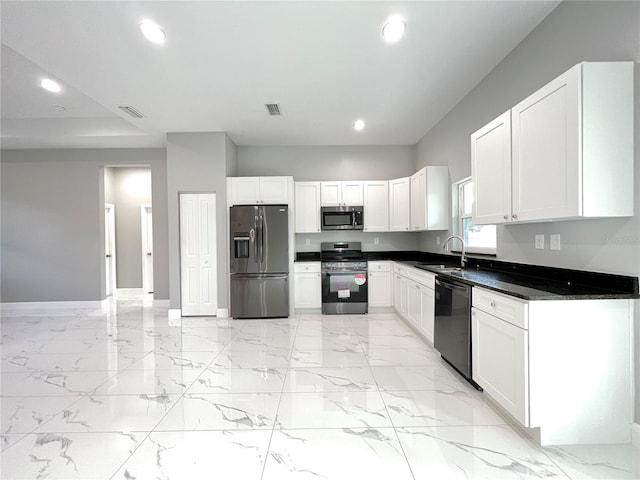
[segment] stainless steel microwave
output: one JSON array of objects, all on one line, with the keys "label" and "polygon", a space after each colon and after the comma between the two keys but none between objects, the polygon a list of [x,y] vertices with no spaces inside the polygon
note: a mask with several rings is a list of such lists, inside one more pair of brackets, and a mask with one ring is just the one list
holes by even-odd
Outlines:
[{"label": "stainless steel microwave", "polygon": [[321,230],[363,230],[363,206],[337,206],[335,207],[321,207]]}]

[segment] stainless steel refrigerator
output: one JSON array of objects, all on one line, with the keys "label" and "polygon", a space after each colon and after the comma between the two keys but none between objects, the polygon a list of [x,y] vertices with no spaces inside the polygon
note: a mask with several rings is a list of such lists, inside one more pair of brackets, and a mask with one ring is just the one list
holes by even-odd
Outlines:
[{"label": "stainless steel refrigerator", "polygon": [[288,240],[288,207],[284,205],[250,205],[230,207],[230,283],[231,295],[230,316],[234,318],[256,318],[289,317],[289,296],[288,269],[289,263]]}]

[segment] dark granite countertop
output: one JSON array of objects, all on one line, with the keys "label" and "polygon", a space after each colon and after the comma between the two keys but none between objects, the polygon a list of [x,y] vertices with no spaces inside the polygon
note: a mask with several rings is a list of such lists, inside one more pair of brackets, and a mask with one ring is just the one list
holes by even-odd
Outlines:
[{"label": "dark granite countertop", "polygon": [[[459,266],[459,256],[412,251],[393,251],[391,252],[363,252],[368,261],[398,261],[437,274],[442,277],[485,288],[526,300],[635,299],[640,298],[638,281],[637,277],[523,264],[503,262],[490,258],[481,258],[469,257],[465,270],[440,272],[436,265]],[[295,261],[320,261],[320,252],[299,252]]]}]

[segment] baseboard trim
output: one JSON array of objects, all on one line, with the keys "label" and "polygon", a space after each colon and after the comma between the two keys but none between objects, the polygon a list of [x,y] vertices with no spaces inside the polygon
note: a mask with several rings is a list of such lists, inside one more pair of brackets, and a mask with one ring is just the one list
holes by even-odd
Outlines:
[{"label": "baseboard trim", "polygon": [[632,423],[631,426],[631,433],[632,445],[637,448],[640,448],[640,423]]},{"label": "baseboard trim", "polygon": [[225,308],[221,308],[223,309],[217,309],[216,316],[216,317],[221,318],[228,318],[229,314],[229,310]]},{"label": "baseboard trim", "polygon": [[41,302],[4,302],[0,303],[0,313],[22,313],[26,311],[37,309],[57,309],[80,308],[100,309],[108,303],[108,300],[101,300],[97,301],[63,301]]},{"label": "baseboard trim", "polygon": [[157,299],[159,300],[154,299],[152,302],[152,306],[154,307],[161,308],[169,308],[170,304],[170,300],[166,299]]}]

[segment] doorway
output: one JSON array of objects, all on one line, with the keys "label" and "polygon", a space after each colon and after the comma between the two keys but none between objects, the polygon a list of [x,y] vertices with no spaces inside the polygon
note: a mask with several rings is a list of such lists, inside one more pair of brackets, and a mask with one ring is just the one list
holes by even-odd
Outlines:
[{"label": "doorway", "polygon": [[180,193],[179,200],[180,215],[181,311],[182,316],[215,316],[217,312],[217,274],[216,241],[216,193]]},{"label": "doorway", "polygon": [[106,290],[106,297],[111,296],[115,293],[116,287],[116,275],[115,236],[115,206],[112,204],[105,204],[105,272],[106,276],[105,280]]},{"label": "doorway", "polygon": [[144,293],[153,293],[153,239],[152,216],[152,207],[149,203],[141,206],[141,234],[142,256],[142,266],[143,270],[142,274],[143,288]]},{"label": "doorway", "polygon": [[[122,289],[132,289],[145,294],[152,293],[154,289],[153,280],[153,233],[151,186],[151,167],[143,165],[138,166],[104,166],[105,227],[105,255],[111,255],[111,265],[105,264],[105,273],[107,277],[105,295],[113,295]],[[109,247],[109,237],[113,239]]]}]

